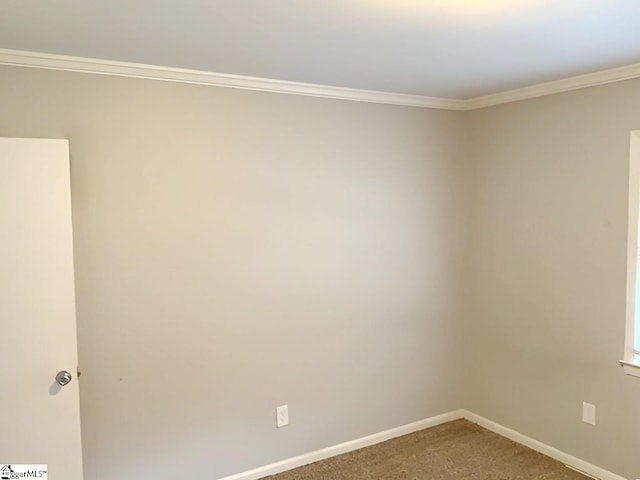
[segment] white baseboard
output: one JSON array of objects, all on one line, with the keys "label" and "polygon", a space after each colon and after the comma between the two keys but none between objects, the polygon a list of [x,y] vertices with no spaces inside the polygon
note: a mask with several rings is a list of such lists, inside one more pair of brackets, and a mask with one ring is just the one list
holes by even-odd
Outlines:
[{"label": "white baseboard", "polygon": [[391,439],[462,418],[466,419],[496,433],[557,460],[572,468],[588,474],[600,480],[627,480],[627,479],[582,460],[506,427],[466,410],[457,410],[440,415],[336,445],[294,457],[244,472],[221,478],[218,480],[256,480],[295,468],[382,442]]},{"label": "white baseboard", "polygon": [[463,410],[457,410],[388,430],[326,448],[308,453],[237,474],[222,478],[218,480],[255,480],[325,459],[379,443],[394,438],[415,432],[451,421],[463,418]]},{"label": "white baseboard", "polygon": [[463,410],[463,417],[468,420],[496,433],[528,447],[563,463],[568,466],[579,471],[583,472],[600,480],[628,480],[623,477],[603,469],[559,450],[516,431],[503,426],[474,413]]}]

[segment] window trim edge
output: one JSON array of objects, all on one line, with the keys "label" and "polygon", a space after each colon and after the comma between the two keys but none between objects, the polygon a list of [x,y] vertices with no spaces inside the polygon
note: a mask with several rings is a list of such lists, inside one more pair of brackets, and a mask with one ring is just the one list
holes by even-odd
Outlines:
[{"label": "window trim edge", "polygon": [[640,378],[640,365],[622,360],[620,360],[620,364],[623,368],[625,374],[633,376],[638,377]]},{"label": "window trim edge", "polygon": [[638,228],[640,209],[640,130],[635,130],[630,132],[630,147],[628,197],[627,265],[626,306],[624,356],[620,362],[626,374],[640,377],[640,366],[637,362],[638,358],[635,352],[635,312],[637,307],[635,303],[636,289],[636,281],[640,281],[636,278],[638,253]]}]

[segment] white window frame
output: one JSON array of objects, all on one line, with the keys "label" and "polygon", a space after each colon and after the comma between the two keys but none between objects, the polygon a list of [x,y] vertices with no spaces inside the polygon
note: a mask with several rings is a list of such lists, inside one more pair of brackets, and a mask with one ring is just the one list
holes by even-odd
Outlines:
[{"label": "white window frame", "polygon": [[639,240],[638,235],[638,229],[640,209],[640,130],[631,132],[629,172],[628,219],[627,257],[626,328],[624,358],[620,362],[627,374],[640,377],[640,356],[635,350],[635,329],[640,327],[636,323],[636,309],[640,307],[635,305],[636,291],[636,282],[640,281],[637,277],[638,247]]}]

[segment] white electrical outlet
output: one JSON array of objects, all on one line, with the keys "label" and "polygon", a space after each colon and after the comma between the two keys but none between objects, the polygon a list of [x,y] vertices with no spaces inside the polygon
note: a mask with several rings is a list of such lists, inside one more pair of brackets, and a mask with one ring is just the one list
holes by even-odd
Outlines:
[{"label": "white electrical outlet", "polygon": [[283,427],[289,424],[288,405],[284,405],[276,408],[276,424],[277,428]]},{"label": "white electrical outlet", "polygon": [[596,409],[595,405],[583,402],[583,407],[582,420],[586,423],[592,425],[596,425]]}]

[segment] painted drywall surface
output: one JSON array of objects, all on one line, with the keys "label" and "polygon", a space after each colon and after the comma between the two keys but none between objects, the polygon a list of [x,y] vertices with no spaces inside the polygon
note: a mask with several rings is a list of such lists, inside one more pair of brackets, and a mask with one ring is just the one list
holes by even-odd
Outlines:
[{"label": "painted drywall surface", "polygon": [[[0,69],[0,136],[69,138],[71,154],[83,436],[86,478],[91,480],[220,477],[459,408],[462,404],[457,342],[460,299],[455,290],[461,284],[469,187],[464,143],[459,138],[464,114],[61,72],[5,67]],[[275,430],[275,406],[289,404],[291,425]]]},{"label": "painted drywall surface", "polygon": [[[625,314],[627,192],[630,130],[640,129],[640,81],[630,81],[470,112],[471,154],[476,162],[474,204],[474,299],[466,349],[470,365],[468,409],[599,466],[633,479],[640,477],[640,379],[624,375],[617,362],[623,355]],[[581,422],[582,401],[597,405],[597,426],[591,426]]]}]

